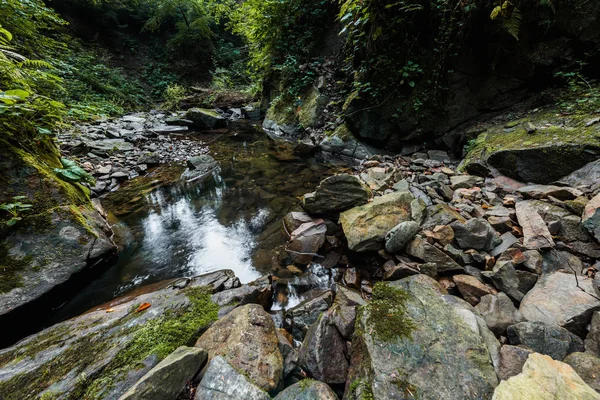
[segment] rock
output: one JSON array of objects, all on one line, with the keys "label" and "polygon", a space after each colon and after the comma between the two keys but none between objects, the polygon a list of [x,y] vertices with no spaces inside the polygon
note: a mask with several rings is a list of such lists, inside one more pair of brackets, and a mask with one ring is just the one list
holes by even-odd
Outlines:
[{"label": "rock", "polygon": [[297,143],[294,147],[293,149],[293,153],[301,157],[312,157],[316,152],[318,148],[318,147],[314,145],[312,141],[309,139],[305,140],[302,140]]},{"label": "rock", "polygon": [[195,181],[199,181],[203,180],[212,174],[213,171],[218,167],[218,163],[209,155],[201,155],[188,159],[187,163],[188,167],[181,176],[181,179],[190,182]]},{"label": "rock", "polygon": [[233,305],[239,306],[251,303],[258,304],[266,309],[270,309],[273,299],[273,291],[270,278],[266,276],[247,284],[245,284],[239,287],[219,292],[211,295],[211,300],[215,303],[222,307]]},{"label": "rock", "polygon": [[255,385],[247,375],[240,372],[235,368],[222,356],[215,356],[209,363],[203,377],[196,390],[195,400],[269,400],[271,397],[259,387]]},{"label": "rock", "polygon": [[441,225],[436,227],[431,231],[426,231],[422,233],[427,237],[434,240],[442,246],[447,246],[454,241],[454,231],[451,226],[445,225]]},{"label": "rock", "polygon": [[325,383],[310,379],[305,379],[288,387],[274,398],[276,400],[338,400],[337,396],[329,386]]},{"label": "rock", "polygon": [[[231,270],[215,272],[190,279],[184,287],[180,289],[174,286],[172,280],[136,289],[125,296],[76,317],[52,326],[21,341],[13,346],[0,351],[0,396],[7,398],[29,399],[41,397],[43,391],[50,391],[56,396],[79,398],[92,397],[117,399],[173,350],[196,339],[200,331],[206,329],[217,318],[218,306],[210,301],[210,293],[240,284]],[[141,312],[135,312],[139,305],[148,302],[151,307]],[[87,379],[81,379],[84,373]]]},{"label": "rock", "polygon": [[409,191],[410,189],[410,185],[408,181],[404,179],[402,179],[394,184],[392,187],[393,190],[398,191]]},{"label": "rock", "polygon": [[360,289],[361,285],[361,275],[360,271],[353,267],[349,268],[347,268],[343,276],[343,280],[346,285],[347,286],[354,289]]},{"label": "rock", "polygon": [[514,304],[505,293],[500,292],[496,294],[490,294],[483,296],[475,308],[482,316],[490,330],[497,336],[506,335],[506,330],[508,326],[516,324],[525,320],[519,310],[515,308]]},{"label": "rock", "polygon": [[383,280],[386,281],[393,281],[405,278],[412,275],[416,275],[420,273],[419,270],[413,268],[406,265],[401,264],[397,265],[393,264],[388,266],[384,265],[384,269]]},{"label": "rock", "polygon": [[362,306],[366,304],[366,301],[361,297],[360,293],[344,287],[340,285],[337,285],[336,294],[333,305],[329,311],[330,319],[335,325],[342,337],[347,340],[351,340],[354,330],[357,306]]},{"label": "rock", "polygon": [[553,400],[557,399],[572,400],[591,400],[600,399],[600,395],[584,382],[570,366],[559,361],[553,360],[550,357],[534,353],[529,356],[523,367],[523,372],[504,381],[497,387],[492,398],[494,400],[534,399],[539,400]]},{"label": "rock", "polygon": [[582,223],[585,228],[596,238],[596,240],[600,241],[600,193],[589,201],[585,207],[582,217]]},{"label": "rock", "polygon": [[427,215],[422,225],[422,230],[432,230],[435,226],[444,225],[448,225],[455,221],[462,223],[466,222],[465,218],[457,211],[448,205],[446,204],[439,204],[427,208]]},{"label": "rock", "polygon": [[571,243],[576,241],[587,242],[593,241],[592,237],[584,227],[582,226],[580,217],[571,214],[568,210],[553,204],[544,201],[536,200],[531,200],[527,202],[529,206],[535,209],[549,227],[554,226],[558,228],[558,232],[553,233],[557,236],[564,242]]},{"label": "rock", "polygon": [[590,295],[594,293],[592,286],[591,279],[582,277],[578,278],[579,286],[585,290],[585,293],[579,289],[574,275],[570,273],[555,272],[550,274],[543,275],[537,282],[535,286],[522,300],[520,310],[524,317],[529,321],[538,321],[563,327],[574,333],[583,337],[587,331],[586,327],[590,323],[593,312],[600,309],[600,301]]},{"label": "rock", "polygon": [[570,353],[583,350],[583,342],[580,338],[563,328],[538,322],[521,322],[507,327],[507,332],[508,342],[513,345],[523,345],[536,352],[548,355],[557,360],[562,360]]},{"label": "rock", "polygon": [[497,245],[494,249],[490,251],[490,256],[496,257],[503,253],[515,244],[520,241],[510,232],[506,232],[500,236],[501,243]]},{"label": "rock", "polygon": [[518,289],[521,293],[526,294],[534,287],[537,282],[538,278],[537,274],[526,271],[518,270],[515,271],[519,281]]},{"label": "rock", "polygon": [[321,181],[314,192],[304,195],[302,202],[303,208],[310,214],[335,214],[357,206],[365,204],[371,196],[371,191],[357,177],[347,174],[339,174],[327,178]]},{"label": "rock", "polygon": [[519,280],[514,266],[511,262],[498,263],[494,266],[492,271],[484,271],[482,274],[491,281],[498,290],[504,292],[515,302],[520,302],[523,298],[524,294],[519,291]]},{"label": "rock", "polygon": [[587,353],[575,352],[567,356],[563,361],[565,363],[571,366],[576,373],[582,378],[584,382],[597,392],[600,392],[600,374],[597,373],[600,371],[600,358]]},{"label": "rock", "polygon": [[387,233],[401,222],[410,220],[410,204],[413,199],[412,195],[408,192],[394,192],[383,196],[375,198],[371,203],[342,212],[339,219],[348,242],[348,248],[353,251],[359,252],[371,250],[378,250],[384,248],[384,240]]},{"label": "rock", "polygon": [[561,200],[572,200],[584,194],[580,190],[569,187],[564,187],[549,185],[527,185],[518,189],[517,192],[522,194],[525,198],[540,199],[551,197]]},{"label": "rock", "polygon": [[511,377],[520,374],[527,359],[530,354],[533,354],[533,351],[523,347],[508,345],[502,345],[500,352],[500,367],[498,375],[500,380],[506,380]]},{"label": "rock", "polygon": [[122,396],[118,400],[152,400],[175,399],[182,390],[188,381],[193,378],[203,365],[207,358],[207,352],[202,349],[182,346],[178,348],[153,368]]},{"label": "rock", "polygon": [[159,154],[155,153],[145,153],[140,156],[137,162],[137,164],[146,164],[149,166],[154,166],[159,165],[161,161],[160,158]]},{"label": "rock", "polygon": [[524,246],[528,249],[535,250],[554,247],[554,242],[550,233],[544,221],[534,208],[530,206],[530,202],[524,201],[516,204],[516,212],[519,223],[523,229],[524,241]]},{"label": "rock", "polygon": [[438,268],[438,272],[461,271],[464,269],[445,253],[421,238],[417,236],[413,241],[409,243],[405,251],[409,255],[427,263],[435,263]]},{"label": "rock", "polygon": [[289,244],[285,247],[288,253],[293,262],[306,265],[310,263],[314,256],[325,242],[325,238],[327,231],[326,223],[321,219],[304,223],[291,233]]},{"label": "rock", "polygon": [[89,151],[100,156],[107,156],[111,154],[123,152],[130,152],[134,150],[135,146],[131,143],[127,142],[122,139],[104,139],[102,140],[96,140],[84,141],[85,144]]},{"label": "rock", "polygon": [[303,224],[308,222],[312,222],[314,220],[309,215],[303,212],[290,212],[284,217],[283,222],[286,232],[289,235]]},{"label": "rock", "polygon": [[283,329],[277,329],[277,335],[279,343],[279,349],[282,355],[283,361],[283,376],[284,378],[288,377],[291,373],[297,369],[298,354],[292,343],[289,341],[287,335],[293,341],[289,333]]},{"label": "rock", "polygon": [[589,333],[587,335],[585,341],[585,352],[590,353],[600,358],[600,312],[596,311],[593,314],[590,325]]},{"label": "rock", "polygon": [[394,253],[399,252],[409,243],[418,232],[420,227],[418,223],[413,221],[406,221],[399,224],[386,234],[385,239],[385,248],[386,252],[390,253]]},{"label": "rock", "polygon": [[333,293],[330,291],[326,291],[321,294],[312,298],[307,299],[296,306],[286,311],[285,318],[286,327],[291,333],[295,340],[302,341],[304,338],[310,326],[316,321],[320,314],[328,309],[331,305],[333,301]]},{"label": "rock", "polygon": [[298,360],[299,365],[312,377],[329,384],[340,384],[345,383],[347,374],[348,363],[347,356],[346,342],[336,327],[330,316],[330,312],[325,312],[320,315],[315,323],[312,324],[307,333],[299,351]]},{"label": "rock", "polygon": [[192,121],[194,127],[203,130],[208,130],[224,128],[227,126],[227,120],[223,117],[213,110],[197,108],[190,108],[186,113],[186,119]]},{"label": "rock", "polygon": [[366,159],[375,154],[380,152],[376,149],[368,146],[356,139],[345,124],[338,126],[332,135],[327,135],[321,142],[319,146],[325,153],[329,153],[334,156],[338,156],[344,158],[349,158],[351,161],[355,159]]},{"label": "rock", "polygon": [[431,150],[427,152],[429,158],[433,160],[439,161],[444,163],[448,163],[451,161],[449,157],[447,152],[439,150]]},{"label": "rock", "polygon": [[477,176],[469,175],[458,175],[450,177],[451,185],[452,190],[462,189],[468,189],[479,185],[483,183],[483,178]]},{"label": "rock", "polygon": [[452,277],[464,299],[472,305],[474,306],[478,303],[483,296],[497,294],[496,290],[490,287],[485,285],[474,277],[467,275],[456,275]]},{"label": "rock", "polygon": [[[379,399],[407,398],[406,389],[410,390],[412,396],[427,399],[466,399],[489,398],[498,382],[490,353],[481,332],[487,329],[482,321],[483,327],[473,323],[477,318],[475,314],[465,309],[451,304],[451,298],[462,301],[452,296],[443,296],[441,286],[434,280],[424,275],[417,275],[386,284],[391,290],[403,290],[407,293],[406,308],[407,315],[417,326],[410,338],[397,337],[394,324],[386,329],[376,321],[370,320],[372,310],[365,306],[357,320],[355,335],[352,342],[351,361],[346,390],[347,398],[357,398],[362,385],[350,385],[351,382],[360,381],[372,390],[372,398]],[[387,333],[382,337],[377,335],[381,328]],[[383,294],[383,305],[390,294]]]},{"label": "rock", "polygon": [[564,186],[575,187],[587,187],[592,188],[598,184],[598,171],[600,171],[600,159],[596,160],[587,164],[581,168],[562,178],[556,183]]},{"label": "rock", "polygon": [[278,340],[274,324],[270,315],[266,313],[260,305],[248,304],[235,309],[219,320],[200,337],[194,346],[207,350],[211,361],[216,355],[222,355],[232,366],[245,374],[260,388],[267,391],[275,390],[279,386],[283,373],[283,360],[278,345]]},{"label": "rock", "polygon": [[489,251],[493,249],[502,243],[502,241],[493,228],[487,221],[481,218],[473,218],[464,223],[455,222],[450,225],[454,232],[455,239],[461,249],[471,249]]}]

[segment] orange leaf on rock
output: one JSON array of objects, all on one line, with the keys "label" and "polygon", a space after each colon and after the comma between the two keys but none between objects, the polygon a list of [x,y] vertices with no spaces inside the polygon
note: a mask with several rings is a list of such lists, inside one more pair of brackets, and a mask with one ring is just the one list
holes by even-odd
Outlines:
[{"label": "orange leaf on rock", "polygon": [[151,304],[149,303],[142,303],[136,310],[136,312],[140,312],[145,310],[151,307]]}]

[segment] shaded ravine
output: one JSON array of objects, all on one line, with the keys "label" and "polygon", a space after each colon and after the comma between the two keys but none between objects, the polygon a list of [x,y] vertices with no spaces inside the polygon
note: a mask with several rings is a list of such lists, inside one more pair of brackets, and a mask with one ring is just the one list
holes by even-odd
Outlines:
[{"label": "shaded ravine", "polygon": [[208,144],[211,154],[220,164],[220,168],[208,179],[202,183],[184,183],[178,179],[185,166],[179,165],[164,165],[147,175],[127,182],[124,186],[103,199],[120,249],[118,261],[55,312],[50,323],[55,323],[82,313],[140,286],[172,278],[192,276],[222,269],[232,269],[244,284],[272,271],[273,250],[286,241],[281,226],[281,218],[300,203],[297,197],[312,190],[323,177],[333,172],[330,167],[325,166],[312,159],[306,160],[294,157],[287,146],[275,143],[265,135],[260,127],[244,123],[236,123],[227,131],[218,133],[186,135]]}]

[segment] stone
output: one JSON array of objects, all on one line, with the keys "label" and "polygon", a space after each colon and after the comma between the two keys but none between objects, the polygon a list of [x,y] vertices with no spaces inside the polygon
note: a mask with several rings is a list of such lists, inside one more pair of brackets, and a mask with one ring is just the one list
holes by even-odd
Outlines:
[{"label": "stone", "polygon": [[417,198],[412,201],[410,207],[411,205],[411,219],[419,224],[422,224],[426,214],[427,206],[423,200]]},{"label": "stone", "polygon": [[585,228],[596,238],[596,240],[600,241],[600,192],[588,202],[584,209],[582,217],[582,223]]},{"label": "stone", "polygon": [[319,144],[320,148],[326,153],[346,159],[354,160],[355,159],[366,159],[375,154],[380,152],[376,149],[366,145],[355,138],[352,133],[345,124],[341,124],[334,132],[332,135],[327,135]]},{"label": "stone", "polygon": [[523,229],[524,241],[524,246],[530,250],[536,250],[554,247],[554,242],[545,222],[535,209],[531,207],[529,201],[524,201],[516,204],[516,212],[518,221]]},{"label": "stone", "polygon": [[394,336],[393,330],[384,340],[377,335],[379,325],[370,319],[370,310],[368,306],[364,307],[358,319],[351,349],[351,359],[346,391],[347,398],[356,398],[361,388],[350,384],[356,381],[361,381],[372,390],[373,399],[397,399],[406,398],[406,387],[412,392],[412,396],[427,399],[466,399],[489,398],[498,383],[490,351],[483,337],[486,333],[494,340],[493,335],[485,326],[485,322],[477,323],[477,316],[466,308],[452,304],[457,301],[467,304],[454,296],[444,296],[442,287],[433,279],[424,275],[415,275],[386,285],[393,290],[401,289],[407,293],[406,308],[407,315],[418,327],[412,331],[411,339]]},{"label": "stone", "polygon": [[209,328],[198,340],[195,345],[208,351],[210,361],[218,355],[223,356],[233,367],[247,375],[259,388],[268,391],[276,390],[283,376],[283,359],[279,350],[277,334],[272,318],[261,306],[254,304],[249,304],[234,309]]},{"label": "stone", "polygon": [[272,398],[259,387],[255,385],[247,375],[240,372],[235,368],[222,356],[215,356],[210,362],[196,390],[195,400],[268,400]]},{"label": "stone", "polygon": [[192,121],[192,127],[197,128],[203,130],[208,130],[224,128],[227,126],[227,120],[223,117],[213,110],[198,108],[192,108],[187,110],[185,119]]},{"label": "stone", "polygon": [[[277,331],[277,335],[279,343],[279,349],[282,355],[283,361],[283,377],[285,378],[294,372],[297,368],[298,354],[292,343],[293,339],[289,333],[280,327]],[[288,340],[288,335],[290,337]]]},{"label": "stone", "polygon": [[187,164],[188,168],[181,174],[181,179],[188,182],[197,181],[201,181],[210,176],[214,170],[218,167],[218,163],[209,155],[199,155],[191,158],[187,160]]},{"label": "stone", "polygon": [[589,333],[587,335],[585,339],[585,352],[592,354],[600,358],[600,312],[596,311],[593,314],[590,325]]},{"label": "stone", "polygon": [[337,396],[327,384],[311,379],[305,379],[288,387],[274,398],[276,400],[338,400]]},{"label": "stone", "polygon": [[549,228],[554,225],[559,230],[554,234],[561,240],[567,243],[570,243],[578,241],[583,242],[592,242],[593,239],[583,225],[580,217],[572,214],[567,210],[555,204],[552,204],[545,201],[535,200],[529,200],[528,205],[537,211]]},{"label": "stone", "polygon": [[553,360],[550,357],[534,353],[529,356],[523,367],[523,372],[500,383],[494,392],[492,400],[534,399],[539,400],[595,400],[600,399],[600,395],[584,382],[570,366],[559,361]]},{"label": "stone", "polygon": [[145,164],[149,166],[156,166],[160,164],[161,160],[159,154],[150,152],[148,153],[143,154],[137,159],[137,164]]},{"label": "stone", "polygon": [[600,309],[600,301],[589,294],[594,294],[591,279],[583,277],[578,277],[579,285],[585,292],[579,289],[574,274],[570,273],[556,272],[549,274],[543,275],[537,282],[533,289],[526,294],[521,303],[520,311],[528,321],[536,321],[563,327],[574,333],[583,337],[587,331],[586,327],[590,323],[593,312]]},{"label": "stone", "polygon": [[310,214],[336,214],[354,207],[366,204],[372,195],[370,189],[363,184],[357,177],[347,174],[339,174],[327,178],[321,181],[314,192],[304,195],[302,202],[303,209]]},{"label": "stone", "polygon": [[301,342],[304,338],[309,328],[318,318],[321,313],[329,309],[333,302],[333,291],[326,291],[312,298],[305,300],[296,306],[286,311],[285,316],[285,326],[291,333],[294,339]]},{"label": "stone", "polygon": [[534,287],[537,282],[538,278],[537,274],[526,271],[516,270],[516,274],[519,281],[518,289],[521,293],[526,294]]},{"label": "stone", "polygon": [[350,267],[352,268],[347,268],[343,276],[343,280],[348,287],[356,289],[360,289],[361,285],[361,272],[354,267]]},{"label": "stone", "polygon": [[507,327],[507,334],[508,342],[512,345],[522,345],[536,352],[548,355],[557,360],[562,360],[570,353],[583,350],[583,342],[580,338],[563,328],[554,325],[550,325],[539,322],[521,322]]},{"label": "stone", "polygon": [[496,294],[498,292],[496,290],[484,284],[478,280],[474,277],[469,275],[456,275],[452,277],[454,282],[457,286],[464,299],[469,303],[474,306],[480,302],[480,300],[483,296]]},{"label": "stone", "polygon": [[508,326],[516,324],[525,321],[525,319],[510,299],[505,293],[501,292],[496,294],[488,294],[482,297],[479,303],[474,308],[480,313],[490,330],[497,336],[506,335],[506,330]]},{"label": "stone", "polygon": [[153,368],[122,396],[118,400],[152,400],[175,399],[182,390],[188,381],[194,377],[201,368],[207,358],[207,352],[202,349],[182,346],[178,348]]},{"label": "stone", "polygon": [[469,219],[466,223],[455,222],[450,225],[454,232],[454,237],[456,241],[461,249],[471,249],[487,251],[492,250],[502,243],[502,241],[494,229],[485,219],[479,218]]},{"label": "stone", "polygon": [[348,248],[353,251],[360,252],[372,250],[376,251],[382,249],[384,246],[386,234],[401,222],[410,220],[410,205],[413,198],[409,192],[394,192],[383,196],[375,198],[371,203],[342,212],[339,219],[348,243]]},{"label": "stone", "polygon": [[507,294],[513,301],[520,302],[523,298],[524,294],[519,291],[519,281],[514,265],[510,262],[503,263],[498,263],[494,266],[492,271],[485,271],[481,273],[490,280],[497,289]]},{"label": "stone", "polygon": [[446,204],[438,204],[438,205],[427,207],[426,217],[422,225],[422,230],[432,230],[435,226],[444,225],[448,225],[455,221],[462,223],[466,222],[465,218],[457,211],[453,208]]},{"label": "stone", "polygon": [[564,186],[573,187],[593,187],[598,184],[599,179],[600,175],[600,159],[587,164],[581,168],[575,171],[568,175],[561,178],[556,184]]},{"label": "stone", "polygon": [[312,157],[316,152],[318,148],[309,138],[305,140],[301,140],[295,145],[293,149],[293,153],[301,157]]},{"label": "stone", "polygon": [[386,252],[390,253],[394,253],[399,252],[411,241],[418,232],[420,227],[418,223],[414,221],[404,221],[399,224],[387,233],[385,237],[385,248]]},{"label": "stone", "polygon": [[453,190],[462,189],[469,189],[475,186],[482,184],[484,180],[480,177],[471,175],[458,175],[450,177],[451,187]]},{"label": "stone", "polygon": [[270,309],[273,299],[273,291],[271,281],[269,277],[265,276],[247,284],[245,284],[237,288],[226,290],[211,295],[211,300],[215,303],[222,307],[228,306],[234,304],[237,306],[245,305],[250,303],[259,304],[266,309]]},{"label": "stone", "polygon": [[499,244],[493,249],[489,252],[491,256],[496,257],[500,255],[510,248],[510,247],[519,242],[519,240],[510,232],[506,232],[500,236],[501,243]]},{"label": "stone", "polygon": [[571,366],[576,373],[582,378],[584,382],[597,392],[600,392],[600,358],[588,353],[574,352],[567,356],[563,361],[565,363]]},{"label": "stone", "polygon": [[360,293],[344,287],[340,285],[337,285],[334,303],[329,311],[330,319],[335,325],[342,337],[347,340],[351,340],[354,330],[357,306],[362,306],[366,304],[366,301],[361,297]]},{"label": "stone", "polygon": [[418,259],[426,263],[435,263],[438,268],[438,272],[461,271],[464,269],[445,253],[429,243],[425,240],[417,236],[414,240],[409,243],[405,251],[409,255]]},{"label": "stone", "polygon": [[577,257],[565,251],[561,251],[554,249],[542,253],[542,266],[541,270],[543,274],[552,273],[561,270],[564,272],[570,272],[579,274],[583,274],[584,266],[583,262]]},{"label": "stone", "polygon": [[313,260],[314,256],[325,242],[325,238],[327,231],[326,223],[321,219],[313,221],[304,223],[291,233],[289,244],[285,247],[288,253],[293,262],[304,265],[308,264]]},{"label": "stone", "polygon": [[408,181],[404,179],[402,179],[394,184],[392,187],[393,190],[398,191],[409,191],[410,187],[410,185]]},{"label": "stone", "polygon": [[312,324],[306,335],[299,351],[298,360],[299,365],[312,377],[328,384],[343,384],[346,380],[348,364],[346,342],[336,327],[328,312],[321,314],[315,323]]},{"label": "stone", "polygon": [[313,218],[308,215],[307,213],[303,212],[294,211],[289,213],[284,217],[283,222],[287,234],[289,237],[292,232],[299,228],[302,224],[313,221]]},{"label": "stone", "polygon": [[521,194],[526,198],[539,199],[551,197],[561,200],[572,200],[584,194],[580,190],[569,187],[565,187],[549,185],[529,185],[521,187],[516,191]]},{"label": "stone", "polygon": [[450,163],[450,159],[447,152],[440,150],[431,150],[427,152],[427,154],[430,159],[446,163]]},{"label": "stone", "polygon": [[521,373],[524,365],[529,355],[535,353],[527,348],[517,346],[507,345],[502,345],[500,352],[500,367],[498,375],[500,380],[506,380]]},{"label": "stone", "polygon": [[401,279],[412,275],[416,275],[420,273],[418,270],[407,265],[402,264],[396,265],[395,264],[388,266],[384,265],[384,269],[383,280],[386,281],[393,281]]}]

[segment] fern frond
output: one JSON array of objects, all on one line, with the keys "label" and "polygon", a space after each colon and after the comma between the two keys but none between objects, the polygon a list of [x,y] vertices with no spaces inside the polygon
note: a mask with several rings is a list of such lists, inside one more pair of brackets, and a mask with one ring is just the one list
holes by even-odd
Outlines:
[{"label": "fern frond", "polygon": [[41,60],[33,60],[27,59],[18,64],[18,67],[26,67],[40,69],[51,69],[55,68],[49,63],[45,61]]},{"label": "fern frond", "polygon": [[517,40],[519,40],[519,34],[521,22],[522,17],[519,8],[515,7],[509,17],[503,20],[503,28],[512,36]]},{"label": "fern frond", "polygon": [[502,11],[502,7],[500,6],[496,6],[492,11],[490,17],[491,20],[495,20],[496,19],[500,16]]},{"label": "fern frond", "polygon": [[556,13],[556,10],[554,4],[552,0],[540,0],[540,5],[549,7],[551,9],[553,13]]}]

